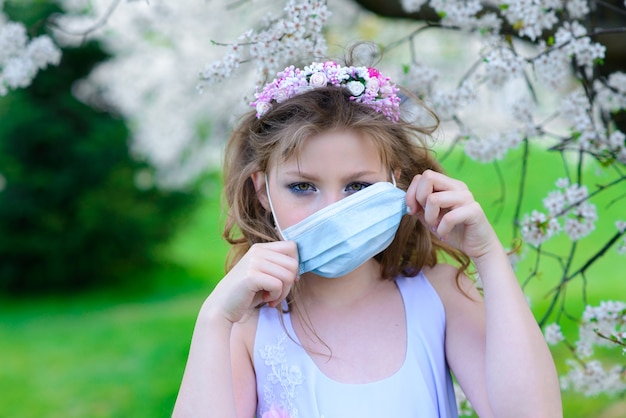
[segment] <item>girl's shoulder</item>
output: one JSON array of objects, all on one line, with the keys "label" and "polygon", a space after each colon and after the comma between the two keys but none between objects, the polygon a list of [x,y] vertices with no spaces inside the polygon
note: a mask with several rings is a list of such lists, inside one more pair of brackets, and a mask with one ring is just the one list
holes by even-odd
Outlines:
[{"label": "girl's shoulder", "polygon": [[240,347],[245,349],[247,355],[252,359],[252,355],[254,346],[254,341],[256,333],[259,315],[259,308],[252,310],[239,321],[233,325],[231,337],[231,345]]},{"label": "girl's shoulder", "polygon": [[482,303],[482,297],[475,286],[475,282],[462,272],[459,274],[458,268],[449,264],[441,263],[431,267],[424,267],[423,274],[438,294],[443,304],[447,314],[451,311],[467,305],[468,302],[472,304],[478,303]]}]

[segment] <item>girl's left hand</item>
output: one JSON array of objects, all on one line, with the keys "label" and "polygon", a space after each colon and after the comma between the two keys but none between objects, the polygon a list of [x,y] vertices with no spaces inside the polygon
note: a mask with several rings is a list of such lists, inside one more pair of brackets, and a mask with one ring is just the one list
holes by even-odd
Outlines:
[{"label": "girl's left hand", "polygon": [[406,201],[411,215],[418,216],[425,225],[447,243],[463,251],[472,258],[479,258],[489,252],[494,245],[500,245],[494,230],[489,223],[479,203],[475,201],[473,196],[464,183],[432,170],[427,170],[420,174],[416,175],[407,189]]}]

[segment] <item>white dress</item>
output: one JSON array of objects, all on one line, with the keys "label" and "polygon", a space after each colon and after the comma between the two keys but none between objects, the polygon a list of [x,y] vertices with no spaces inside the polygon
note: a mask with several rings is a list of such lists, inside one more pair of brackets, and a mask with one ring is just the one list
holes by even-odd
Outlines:
[{"label": "white dress", "polygon": [[441,300],[424,275],[421,273],[414,277],[401,277],[396,279],[405,305],[407,332],[407,350],[404,362],[400,369],[390,377],[369,384],[348,384],[334,381],[321,372],[309,355],[299,344],[289,314],[284,314],[285,331],[279,317],[280,313],[275,308],[261,307],[254,346],[254,366],[257,383],[257,418],[437,418],[457,418],[457,413],[452,381],[444,354],[445,312]]}]

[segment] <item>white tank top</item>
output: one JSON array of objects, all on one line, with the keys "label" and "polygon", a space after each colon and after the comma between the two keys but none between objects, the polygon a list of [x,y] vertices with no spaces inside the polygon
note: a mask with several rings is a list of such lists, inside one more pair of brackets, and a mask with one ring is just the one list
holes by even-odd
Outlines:
[{"label": "white tank top", "polygon": [[257,418],[379,418],[383,417],[404,418],[457,418],[455,398],[451,378],[445,357],[444,345],[445,327],[445,312],[441,300],[424,275],[420,274],[410,278],[401,277],[396,280],[405,305],[407,332],[407,352],[402,367],[390,377],[369,384],[348,384],[334,381],[321,372],[309,355],[299,344],[289,314],[284,314],[285,331],[279,317],[280,313],[275,308],[261,307],[254,346],[254,367],[256,375],[258,403],[257,408]]}]

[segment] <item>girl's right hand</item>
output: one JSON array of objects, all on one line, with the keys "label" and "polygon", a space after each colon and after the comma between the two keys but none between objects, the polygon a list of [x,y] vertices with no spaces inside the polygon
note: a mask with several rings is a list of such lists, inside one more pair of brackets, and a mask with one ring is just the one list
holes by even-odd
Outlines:
[{"label": "girl's right hand", "polygon": [[230,324],[238,322],[252,309],[262,303],[267,303],[274,308],[286,298],[292,286],[297,279],[299,266],[297,247],[295,241],[277,241],[268,243],[254,244],[225,277],[218,284],[205,303],[205,307],[210,309],[214,314],[223,316]]}]

